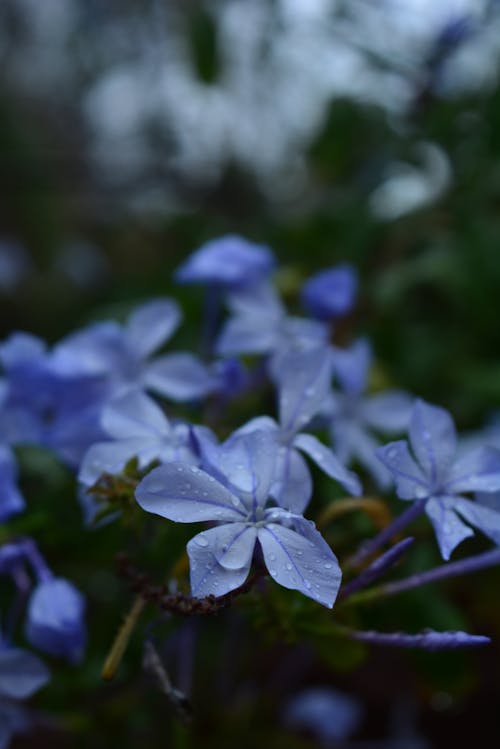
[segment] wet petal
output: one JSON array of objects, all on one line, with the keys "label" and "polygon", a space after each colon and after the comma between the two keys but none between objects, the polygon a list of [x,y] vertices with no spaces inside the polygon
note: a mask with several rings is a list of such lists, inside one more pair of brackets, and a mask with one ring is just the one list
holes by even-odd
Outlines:
[{"label": "wet petal", "polygon": [[500,545],[500,512],[496,511],[490,507],[484,506],[477,502],[462,498],[457,498],[454,504],[456,511],[471,525],[480,530],[497,544]]},{"label": "wet petal", "polygon": [[[190,578],[192,594],[197,597],[212,595],[220,596],[238,587],[246,580],[250,567],[255,541],[255,528],[241,523],[232,523],[228,525],[224,525],[202,532],[189,541],[187,550],[190,561]],[[224,566],[220,561],[225,562]]]},{"label": "wet petal", "polygon": [[258,530],[258,538],[261,545],[266,565],[274,580],[285,587],[296,590],[330,608],[333,606],[341,580],[341,571],[336,558],[318,532],[311,527],[309,537],[278,524],[270,523]]},{"label": "wet petal", "polygon": [[347,469],[338,459],[335,454],[315,437],[312,435],[302,433],[297,435],[294,440],[294,445],[305,452],[318,466],[322,470],[332,478],[340,483],[347,491],[356,496],[360,495],[362,491],[362,487],[358,478],[355,474]]},{"label": "wet petal", "polygon": [[456,430],[450,414],[444,409],[429,404],[421,400],[417,400],[414,406],[410,420],[409,437],[412,449],[420,465],[433,484],[437,483],[445,477],[456,452],[457,446]]},{"label": "wet petal", "polygon": [[283,357],[281,371],[279,378],[279,420],[283,430],[289,433],[294,433],[300,430],[320,409],[330,388],[331,372],[331,356],[329,350],[322,347],[310,351],[298,352],[292,352]]},{"label": "wet petal", "polygon": [[435,531],[437,540],[443,559],[449,560],[450,556],[453,551],[464,539],[473,535],[473,530],[462,522],[454,510],[454,504],[455,498],[441,497],[430,499],[426,504],[425,511],[431,521]]},{"label": "wet petal", "polygon": [[375,452],[377,456],[391,473],[394,477],[396,484],[396,490],[399,498],[404,499],[420,499],[429,495],[430,491],[429,480],[424,474],[422,470],[410,454],[407,441],[396,441],[382,447],[377,448]]},{"label": "wet petal", "polygon": [[230,485],[235,487],[238,492],[242,492],[249,495],[249,500],[255,507],[264,505],[269,495],[271,485],[274,477],[278,452],[278,446],[273,434],[267,430],[257,430],[250,433],[238,434],[231,437],[222,445],[218,447],[206,445],[210,451],[209,460],[214,467]]},{"label": "wet petal", "polygon": [[144,510],[178,522],[193,522],[213,520],[240,521],[245,517],[246,513],[238,497],[221,484],[212,476],[196,467],[177,462],[172,462],[152,470],[137,486],[135,495],[138,503]]},{"label": "wet petal", "polygon": [[500,489],[500,451],[493,447],[480,447],[466,454],[455,462],[448,474],[445,486],[446,492],[452,494],[473,491],[495,492]]},{"label": "wet petal", "polygon": [[283,508],[296,513],[303,513],[312,495],[313,484],[309,469],[302,455],[292,447],[280,447],[276,466],[275,481],[272,486],[270,493]]}]

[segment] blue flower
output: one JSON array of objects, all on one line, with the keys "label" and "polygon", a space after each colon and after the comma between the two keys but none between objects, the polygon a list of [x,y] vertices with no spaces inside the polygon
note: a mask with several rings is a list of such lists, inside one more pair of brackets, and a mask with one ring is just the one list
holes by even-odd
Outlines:
[{"label": "blue flower", "polygon": [[92,486],[103,473],[115,474],[122,471],[127,462],[133,458],[138,458],[139,468],[144,468],[156,459],[162,462],[178,460],[188,463],[197,463],[198,459],[191,450],[189,426],[182,423],[171,424],[162,410],[153,400],[141,391],[131,389],[111,400],[103,409],[101,423],[104,431],[111,439],[106,442],[98,442],[91,446],[83,458],[78,479],[86,486]]},{"label": "blue flower", "polygon": [[15,734],[26,731],[30,728],[31,721],[28,711],[18,702],[29,697],[46,684],[50,677],[50,673],[40,659],[28,651],[7,646],[0,638],[0,749],[6,749],[12,738]]},{"label": "blue flower", "polygon": [[214,284],[232,288],[251,285],[270,273],[275,265],[274,256],[268,247],[256,244],[236,235],[229,235],[206,242],[195,252],[189,258],[177,271],[175,275],[176,280],[181,283],[195,283]]},{"label": "blue flower", "polygon": [[310,500],[312,493],[312,479],[302,453],[306,454],[329,476],[343,485],[348,492],[358,496],[361,492],[361,485],[356,475],[346,469],[334,453],[314,436],[302,431],[320,409],[330,389],[331,371],[331,358],[328,349],[321,348],[311,352],[303,353],[290,352],[282,358],[278,382],[279,424],[268,416],[254,418],[235,433],[247,433],[257,429],[267,430],[279,446],[274,479],[270,492],[280,505],[294,512],[302,513]]},{"label": "blue flower", "polygon": [[332,746],[336,742],[345,740],[358,728],[361,721],[362,713],[361,706],[358,701],[348,695],[331,688],[319,686],[321,687],[310,687],[296,694],[287,704],[283,716],[286,725],[294,729],[307,730],[326,746]]},{"label": "blue flower", "polygon": [[50,673],[47,668],[39,658],[27,650],[9,647],[0,641],[0,696],[18,700],[28,698],[40,688],[46,684],[50,677]]},{"label": "blue flower", "polygon": [[138,484],[135,498],[144,510],[178,522],[216,521],[217,525],[196,535],[188,544],[187,549],[190,560],[191,589],[194,596],[222,595],[240,586],[248,575],[256,543],[260,545],[266,566],[273,578],[284,587],[297,590],[328,607],[332,607],[340,584],[341,572],[335,555],[310,522],[281,508],[268,506],[269,494],[275,472],[276,446],[269,432],[258,431],[235,437],[220,448],[217,466],[212,475],[194,466],[189,467],[181,463],[170,463],[153,470]]},{"label": "blue flower", "polygon": [[26,626],[26,637],[31,644],[48,654],[65,658],[71,662],[78,663],[82,658],[86,640],[86,631],[84,619],[85,602],[81,593],[76,589],[74,585],[65,579],[49,576],[38,583],[31,595],[28,606]]},{"label": "blue flower", "polygon": [[208,370],[200,360],[188,352],[178,352],[151,358],[153,354],[171,338],[180,321],[180,311],[176,303],[168,299],[155,299],[136,308],[123,325],[110,321],[95,324],[66,338],[55,347],[51,357],[51,368],[58,375],[64,377],[87,377],[100,378],[108,383],[108,398],[128,388],[140,388],[152,391],[176,401],[187,401],[203,397],[217,388],[219,379]]},{"label": "blue flower", "polygon": [[333,368],[341,389],[333,392],[324,411],[329,421],[329,426],[333,447],[340,461],[347,466],[356,461],[366,469],[381,488],[387,488],[391,482],[390,474],[377,459],[375,452],[380,443],[377,433],[394,434],[403,432],[407,427],[414,398],[401,391],[389,390],[379,394],[367,395],[368,377],[372,359],[372,352],[369,342],[361,338],[349,348],[344,350],[336,348],[333,357]]},{"label": "blue flower", "polygon": [[271,370],[276,373],[281,367],[281,357],[291,349],[299,351],[306,351],[314,349],[321,345],[328,347],[329,332],[327,324],[305,318],[289,316],[271,284],[264,282],[232,293],[227,299],[232,315],[223,327],[216,345],[217,354],[225,357],[243,354],[264,354],[272,356]]},{"label": "blue flower", "polygon": [[0,445],[0,485],[2,488],[0,498],[0,522],[6,521],[12,516],[22,511],[25,506],[24,498],[20,492],[17,483],[17,465],[13,454],[9,447],[5,445]]},{"label": "blue flower", "polygon": [[350,264],[342,264],[312,276],[304,285],[301,292],[301,300],[304,307],[309,314],[321,320],[334,320],[348,314],[354,305],[356,298],[358,282],[356,270]]},{"label": "blue flower", "polygon": [[469,492],[494,492],[500,489],[500,451],[492,447],[481,447],[462,454],[457,454],[457,437],[453,421],[449,413],[443,409],[418,400],[413,408],[409,429],[409,443],[405,440],[394,442],[378,449],[376,454],[394,476],[398,497],[404,500],[425,500],[425,510],[434,527],[442,556],[446,561],[459,543],[474,533],[471,526],[480,530],[496,543],[500,545],[500,514],[489,507],[461,496]]}]

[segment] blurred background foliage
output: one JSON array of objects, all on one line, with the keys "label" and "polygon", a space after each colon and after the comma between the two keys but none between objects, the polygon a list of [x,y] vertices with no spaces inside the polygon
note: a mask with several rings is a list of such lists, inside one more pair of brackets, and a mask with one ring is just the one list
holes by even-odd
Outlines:
[{"label": "blurred background foliage", "polygon": [[[363,333],[372,337],[377,358],[373,387],[396,385],[450,409],[462,429],[479,428],[500,406],[500,329],[496,316],[500,286],[500,90],[500,9],[497,1],[391,2],[308,0],[95,2],[90,0],[4,0],[0,8],[0,313],[2,337],[20,328],[54,341],[87,321],[123,314],[137,302],[155,295],[174,294],[183,306],[186,322],[174,342],[179,348],[198,345],[203,293],[173,286],[172,271],[205,240],[231,232],[270,245],[281,262],[277,281],[292,309],[298,308],[297,291],[308,274],[346,260],[360,271],[360,296],[357,310],[336,332],[342,344]],[[52,565],[77,583],[89,598],[89,656],[79,668],[54,665],[55,677],[37,701],[43,708],[39,737],[19,739],[14,746],[165,746],[254,747],[259,744],[291,748],[318,745],[314,733],[286,730],[282,717],[287,698],[308,684],[332,685],[356,696],[366,715],[358,734],[370,747],[483,746],[498,734],[500,623],[497,571],[418,591],[355,614],[354,625],[384,629],[465,628],[493,635],[495,642],[487,651],[463,655],[420,656],[367,649],[331,636],[324,613],[314,619],[314,636],[306,630],[311,603],[280,589],[255,607],[255,593],[212,620],[164,623],[155,634],[176,677],[185,680],[193,662],[194,722],[187,728],[176,719],[163,694],[141,672],[141,636],[135,637],[115,684],[101,684],[99,670],[121,619],[132,603],[131,593],[114,573],[114,554],[132,545],[133,529],[114,526],[83,532],[72,477],[48,455],[27,451],[21,455],[29,512],[12,523],[9,532],[34,533]],[[142,562],[160,578],[176,563],[188,535],[165,523]],[[328,538],[341,555],[353,531],[371,532],[367,518],[349,516],[330,529]],[[423,543],[403,568],[406,573],[439,563],[434,545]],[[425,523],[416,528],[420,538],[431,538]],[[482,543],[467,541],[468,554]]]}]

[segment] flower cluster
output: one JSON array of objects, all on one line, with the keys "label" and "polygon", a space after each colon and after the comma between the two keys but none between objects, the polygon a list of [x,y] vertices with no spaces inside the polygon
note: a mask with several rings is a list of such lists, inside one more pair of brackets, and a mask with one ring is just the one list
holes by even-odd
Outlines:
[{"label": "flower cluster", "polygon": [[[276,264],[271,250],[233,235],[204,244],[176,273],[178,283],[206,286],[205,328],[199,354],[162,348],[172,339],[183,318],[178,303],[168,298],[153,299],[134,308],[123,322],[101,321],[69,335],[51,348],[29,333],[16,332],[0,345],[2,432],[0,447],[0,519],[5,526],[7,543],[0,547],[0,573],[12,579],[17,596],[12,615],[5,616],[0,651],[0,707],[11,734],[25,723],[17,702],[44,684],[49,673],[35,656],[12,645],[22,612],[27,642],[48,655],[78,663],[85,649],[84,597],[70,581],[53,575],[33,540],[9,534],[7,521],[25,510],[26,501],[18,485],[17,448],[28,443],[52,450],[74,473],[88,525],[115,521],[131,512],[140,524],[155,523],[148,513],[176,523],[202,523],[188,543],[191,599],[236,595],[251,586],[250,571],[304,595],[330,610],[339,596],[344,600],[387,574],[414,543],[411,537],[390,545],[395,535],[424,512],[430,520],[444,561],[463,540],[477,531],[500,546],[500,451],[486,436],[469,444],[458,440],[452,418],[445,410],[397,389],[371,394],[369,387],[373,354],[368,340],[356,339],[344,348],[334,338],[337,319],[349,315],[355,303],[358,283],[354,268],[344,265],[321,272],[307,281],[298,295],[308,315],[289,314],[270,278]],[[342,564],[310,517],[316,479],[339,497],[330,506],[340,507],[342,493],[363,503],[361,477],[371,493],[394,489],[408,507]],[[482,644],[488,639],[460,632],[394,633],[360,632],[345,628],[345,637],[370,643],[433,649]],[[424,581],[500,563],[500,553],[495,550],[430,571]],[[230,421],[233,401],[245,404],[264,392],[273,415],[255,412],[244,424]],[[390,584],[357,595],[391,594]],[[381,446],[383,435],[402,436],[409,437]],[[198,424],[184,415],[198,413]],[[169,581],[176,591],[181,579]],[[351,576],[341,587],[343,572]]]}]

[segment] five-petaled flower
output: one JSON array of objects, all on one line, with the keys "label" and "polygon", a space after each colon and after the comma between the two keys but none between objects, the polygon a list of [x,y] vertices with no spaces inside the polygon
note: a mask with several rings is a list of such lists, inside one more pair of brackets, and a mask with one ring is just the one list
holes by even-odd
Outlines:
[{"label": "five-petaled flower", "polygon": [[213,467],[213,475],[196,467],[174,462],[153,469],[139,484],[136,491],[137,501],[144,510],[178,522],[215,521],[216,525],[192,537],[187,547],[190,563],[191,590],[194,596],[222,595],[240,586],[247,578],[257,542],[270,575],[285,588],[295,589],[329,607],[333,606],[341,580],[341,572],[335,555],[312,524],[301,516],[269,503],[269,492],[274,478],[277,453],[276,443],[267,431],[257,430],[248,434],[234,436],[219,448],[217,465]]},{"label": "five-petaled flower", "polygon": [[398,498],[405,500],[425,500],[425,511],[434,526],[440,550],[444,559],[448,559],[458,544],[473,534],[472,526],[479,529],[496,543],[500,545],[500,513],[475,501],[460,496],[469,492],[493,492],[500,489],[500,451],[492,447],[480,447],[462,455],[457,454],[457,437],[453,420],[446,410],[418,400],[413,408],[409,429],[409,441],[414,457],[406,440],[391,443],[377,450],[377,455],[394,476]]}]

